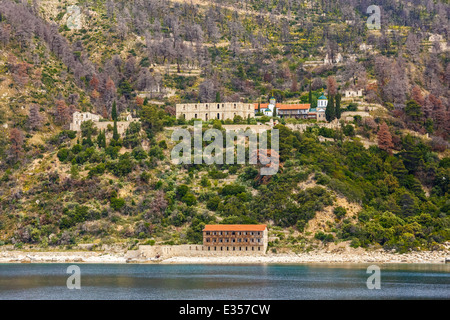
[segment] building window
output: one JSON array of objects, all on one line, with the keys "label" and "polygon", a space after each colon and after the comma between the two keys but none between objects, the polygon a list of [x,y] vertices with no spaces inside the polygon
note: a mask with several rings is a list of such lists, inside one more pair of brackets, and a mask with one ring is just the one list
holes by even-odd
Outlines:
[{"label": "building window", "polygon": [[234,109],[236,109],[236,104],[234,104]]},{"label": "building window", "polygon": [[220,115],[221,114],[217,113],[217,119],[220,119]]},{"label": "building window", "polygon": [[196,113],[194,117],[195,117],[196,120],[197,118],[197,114]]}]

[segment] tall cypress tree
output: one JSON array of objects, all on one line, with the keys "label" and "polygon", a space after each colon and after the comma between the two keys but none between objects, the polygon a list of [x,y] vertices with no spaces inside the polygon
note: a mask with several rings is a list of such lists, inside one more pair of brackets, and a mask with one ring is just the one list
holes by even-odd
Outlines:
[{"label": "tall cypress tree", "polygon": [[113,121],[117,121],[117,112],[116,101],[114,101],[113,104],[112,108],[111,115]]},{"label": "tall cypress tree", "polygon": [[330,95],[327,107],[325,111],[325,116],[327,121],[329,122],[333,121],[336,117],[335,111],[334,98],[332,95]]},{"label": "tall cypress tree", "polygon": [[309,102],[311,105],[312,101],[312,94],[311,83],[311,79],[309,82]]},{"label": "tall cypress tree", "polygon": [[336,96],[336,100],[335,113],[336,118],[339,119],[341,118],[342,111],[341,108],[341,95],[339,92]]},{"label": "tall cypress tree", "polygon": [[117,125],[117,121],[114,121],[113,134],[113,140],[118,141],[120,137],[119,133],[118,135]]}]

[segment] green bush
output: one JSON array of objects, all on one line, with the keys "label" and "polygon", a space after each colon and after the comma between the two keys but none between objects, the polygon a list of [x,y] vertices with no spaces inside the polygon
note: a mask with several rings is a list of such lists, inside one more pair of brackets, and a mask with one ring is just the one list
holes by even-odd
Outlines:
[{"label": "green bush", "polygon": [[357,111],[358,107],[358,104],[356,103],[351,103],[347,106],[346,111]]},{"label": "green bush", "polygon": [[196,204],[197,202],[197,200],[195,196],[191,193],[186,193],[181,199],[181,201],[185,203],[189,206],[192,206]]},{"label": "green bush", "polygon": [[331,242],[334,241],[334,236],[331,234],[326,234],[321,231],[320,231],[316,233],[314,237],[319,240],[325,243]]},{"label": "green bush", "polygon": [[57,156],[61,162],[63,162],[67,159],[69,154],[69,150],[67,148],[63,148],[58,151]]},{"label": "green bush", "polygon": [[346,215],[347,211],[346,209],[340,206],[339,206],[335,208],[334,209],[334,213],[338,219],[341,219]]},{"label": "green bush", "polygon": [[222,196],[231,196],[239,194],[245,192],[246,190],[245,186],[242,186],[234,184],[229,184],[231,185],[226,185],[220,190],[219,194]]},{"label": "green bush", "polygon": [[343,133],[347,136],[351,137],[355,136],[355,130],[353,125],[349,124],[347,124],[343,129]]},{"label": "green bush", "polygon": [[219,196],[214,196],[207,201],[206,205],[207,209],[212,211],[216,211],[221,200]]},{"label": "green bush", "polygon": [[122,198],[116,198],[114,197],[110,199],[110,202],[111,208],[117,211],[119,211],[125,204],[125,200]]}]

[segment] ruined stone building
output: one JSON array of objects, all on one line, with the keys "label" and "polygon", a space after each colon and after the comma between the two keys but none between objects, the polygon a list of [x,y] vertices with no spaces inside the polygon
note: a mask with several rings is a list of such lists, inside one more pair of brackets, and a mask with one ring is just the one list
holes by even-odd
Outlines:
[{"label": "ruined stone building", "polygon": [[228,119],[233,120],[235,116],[240,116],[244,119],[247,119],[249,117],[253,118],[255,116],[254,111],[254,105],[249,103],[235,102],[229,103],[212,103],[178,104],[176,106],[176,117],[179,118],[181,117],[187,120],[196,119],[207,121],[213,119],[225,120]]},{"label": "ruined stone building", "polygon": [[203,246],[209,251],[230,251],[265,252],[268,244],[268,231],[266,225],[225,225],[206,225],[203,231]]}]

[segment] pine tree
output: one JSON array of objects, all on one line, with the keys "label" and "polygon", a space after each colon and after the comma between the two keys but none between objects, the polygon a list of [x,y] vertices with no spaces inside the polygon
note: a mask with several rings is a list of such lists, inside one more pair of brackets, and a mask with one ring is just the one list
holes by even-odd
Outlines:
[{"label": "pine tree", "polygon": [[382,123],[378,132],[378,145],[381,150],[384,150],[390,153],[391,153],[391,150],[394,146],[392,141],[392,137],[389,131],[389,129],[386,123],[384,121],[383,124]]},{"label": "pine tree", "polygon": [[114,101],[112,106],[112,110],[111,115],[113,121],[117,121],[117,112],[116,101]]},{"label": "pine tree", "polygon": [[277,117],[277,112],[276,107],[274,107],[273,112],[273,117]]},{"label": "pine tree", "polygon": [[335,117],[340,120],[342,112],[341,107],[341,95],[339,92],[336,96],[336,100],[335,113]]},{"label": "pine tree", "polygon": [[102,148],[106,148],[106,135],[104,130],[101,130],[97,137],[97,143],[98,147]]},{"label": "pine tree", "polygon": [[336,117],[334,101],[334,97],[330,95],[329,100],[327,107],[325,111],[325,116],[327,121],[329,122],[333,121]]}]

